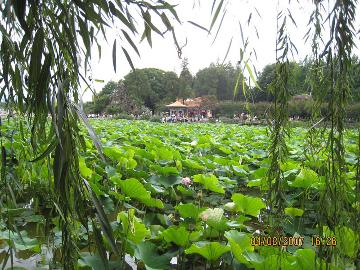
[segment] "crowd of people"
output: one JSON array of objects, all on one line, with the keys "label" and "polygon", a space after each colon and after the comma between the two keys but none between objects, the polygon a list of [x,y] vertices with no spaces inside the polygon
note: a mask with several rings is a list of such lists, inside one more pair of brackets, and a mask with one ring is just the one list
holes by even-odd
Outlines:
[{"label": "crowd of people", "polygon": [[[178,122],[182,123],[193,122],[207,122],[213,120],[216,122],[221,122],[221,118],[214,118],[210,117],[210,118],[203,115],[198,115],[186,116],[182,114],[174,114],[164,113],[161,118],[161,122],[164,123],[174,123]],[[260,119],[255,115],[256,116],[252,116],[249,114],[242,113],[240,114],[234,114],[233,119],[233,120],[237,121],[241,123],[259,123]],[[88,114],[87,117],[90,118],[113,118],[117,115],[105,114]],[[291,116],[290,118],[289,116],[289,121],[299,121],[304,120],[299,116]],[[131,116],[135,119],[140,119],[140,116],[135,115],[131,114],[130,116]]]},{"label": "crowd of people", "polygon": [[206,122],[211,118],[206,117],[206,113],[202,114],[191,114],[185,115],[182,113],[181,112],[177,113],[178,112],[170,114],[168,112],[164,112],[161,119],[161,122],[165,123],[168,122],[174,123],[179,122]]}]

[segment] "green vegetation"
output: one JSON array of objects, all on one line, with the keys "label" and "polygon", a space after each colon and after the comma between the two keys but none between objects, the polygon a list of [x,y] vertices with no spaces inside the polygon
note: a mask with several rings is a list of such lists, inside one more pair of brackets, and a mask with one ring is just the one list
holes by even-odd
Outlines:
[{"label": "green vegetation", "polygon": [[[289,246],[285,252],[277,247],[260,247],[255,243],[258,230],[269,233],[264,223],[270,214],[262,197],[269,189],[267,178],[271,164],[267,150],[272,142],[268,140],[268,130],[263,127],[251,127],[220,124],[160,124],[141,121],[113,120],[94,120],[92,124],[103,145],[104,160],[90,138],[86,137],[79,161],[80,175],[93,190],[109,219],[115,242],[120,254],[111,253],[108,261],[102,261],[101,257],[104,250],[94,249],[100,230],[92,223],[75,223],[80,233],[76,243],[82,251],[79,263],[80,268],[89,267],[93,269],[118,269],[127,265],[123,260],[126,254],[133,256],[139,267],[143,264],[153,269],[171,269],[170,260],[175,256],[179,265],[174,265],[172,269],[204,269],[205,265],[212,268],[235,269],[241,265],[248,268],[263,269],[273,263],[272,269],[302,269],[307,264],[312,269],[325,265],[325,260],[331,260],[331,267],[342,269],[353,266],[359,249],[359,232],[351,225],[334,228],[323,227],[323,236],[336,237],[336,247],[325,246],[326,257],[313,261],[320,247],[312,246],[319,225],[316,218],[319,201],[326,188],[326,160],[329,154],[321,138],[317,138],[319,152],[311,156],[304,155],[306,130],[301,128],[291,129],[291,137],[287,140],[290,154],[280,165],[284,173],[284,217],[276,227],[278,236],[303,236],[305,241],[303,247]],[[26,235],[26,230],[34,224],[54,237],[53,254],[59,252],[59,241],[61,237],[60,216],[56,215],[56,207],[52,202],[55,196],[46,173],[51,160],[45,159],[32,162],[16,162],[24,157],[31,158],[32,150],[27,144],[27,139],[19,132],[12,134],[15,122],[2,127],[2,132],[7,139],[2,142],[13,152],[6,162],[13,172],[12,176],[22,188],[12,187],[12,191],[18,202],[18,209],[3,208],[2,212],[8,217],[5,221],[14,220],[26,243],[16,237],[16,232],[0,234],[0,241],[6,241],[18,250],[27,250],[32,254],[39,253],[44,244],[42,238]],[[348,202],[352,209],[360,208],[355,193],[355,184],[357,149],[356,132],[350,129],[346,134],[346,171]],[[334,251],[344,256],[341,261],[335,262],[330,259]],[[92,215],[94,206],[84,204],[82,210]],[[351,211],[344,210],[343,215],[350,215]],[[23,207],[31,201],[29,209]],[[33,191],[39,193],[35,197]]]},{"label": "green vegetation", "polygon": [[[258,75],[251,59],[255,52],[241,25],[254,26],[253,16],[261,17],[256,8],[239,24],[240,58],[236,67],[216,64],[194,76],[189,72],[188,61],[184,60],[179,78],[173,74],[152,69],[136,71],[127,48],[140,55],[135,41],[137,37],[152,45],[152,34],[171,35],[180,57],[181,51],[172,22],[181,23],[174,6],[165,1],[103,0],[79,1],[8,0],[0,2],[1,19],[0,26],[0,99],[10,113],[6,121],[1,121],[0,145],[1,151],[0,184],[0,265],[2,269],[36,268],[46,266],[68,270],[83,268],[102,269],[126,269],[130,256],[135,257],[139,269],[169,269],[176,256],[176,269],[360,269],[360,129],[352,130],[345,129],[350,107],[357,116],[359,92],[359,61],[353,55],[359,33],[354,25],[358,4],[356,0],[312,1],[313,11],[308,21],[305,39],[312,51],[308,62],[300,65],[291,61],[297,50],[291,35],[292,26],[296,27],[291,4],[277,5],[275,62]],[[174,94],[181,97],[198,94],[215,95],[220,102],[230,99],[230,92],[235,100],[266,101],[272,104],[267,128],[243,127],[219,124],[167,125],[145,121],[117,121],[93,122],[95,131],[84,114],[80,99],[80,85],[87,77],[93,45],[97,45],[100,54],[99,35],[108,40],[106,29],[115,25],[119,36],[113,37],[112,62],[116,72],[119,47],[133,70],[124,82],[108,84],[102,96],[95,97],[92,106],[98,111],[126,113],[130,110],[153,111]],[[313,99],[310,118],[305,129],[292,129],[289,120],[293,95],[310,92]],[[208,28],[188,22],[209,33],[215,29],[219,32],[226,13],[226,1],[213,0],[210,13],[212,17]],[[302,242],[302,247],[269,247],[269,238],[250,238],[257,235],[261,237],[278,236],[292,236]],[[228,87],[235,83],[231,93]],[[141,117],[149,119],[149,113]],[[16,257],[27,257],[20,261]]]},{"label": "green vegetation", "polygon": [[[208,67],[198,71],[194,77],[189,72],[186,58],[179,78],[174,72],[168,72],[152,68],[146,68],[129,73],[118,85],[114,82],[110,82],[105,85],[101,92],[94,96],[94,100],[85,104],[85,112],[98,114],[105,113],[115,114],[122,113],[135,113],[134,107],[142,108],[148,108],[154,112],[160,112],[166,110],[165,105],[171,103],[177,98],[188,98],[202,96],[214,96],[219,103],[212,108],[218,117],[224,116],[231,117],[235,114],[244,112],[264,118],[274,99],[269,87],[275,76],[275,64],[266,65],[257,78],[259,87],[250,87],[245,83],[245,93],[242,89],[243,85],[239,84],[234,97],[234,90],[239,72],[239,67],[235,68],[230,64],[212,64]],[[291,62],[288,86],[291,96],[312,95],[310,85],[312,62],[308,61],[301,63]],[[353,57],[351,75],[351,93],[350,105],[346,116],[354,121],[359,121],[359,114],[357,109],[360,105],[360,62],[357,57]],[[314,101],[301,100],[297,101],[289,100],[289,115],[310,119]],[[128,99],[134,103],[131,109],[126,107],[123,103],[111,104],[111,97],[120,88],[124,88],[128,95]],[[322,111],[325,116],[327,104],[322,104]],[[324,97],[325,102],[329,102],[329,97]],[[247,102],[250,106],[245,104]]]}]

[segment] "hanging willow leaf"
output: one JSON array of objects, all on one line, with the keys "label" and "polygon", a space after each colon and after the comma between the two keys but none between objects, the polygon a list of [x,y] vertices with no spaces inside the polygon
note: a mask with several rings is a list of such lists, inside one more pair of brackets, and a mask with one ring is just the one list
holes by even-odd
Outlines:
[{"label": "hanging willow leaf", "polygon": [[82,108],[76,104],[72,104],[75,108],[75,110],[79,117],[82,120],[86,127],[89,135],[93,142],[102,160],[105,161],[105,158],[103,154],[103,151],[100,140],[99,139],[94,130],[90,124]]},{"label": "hanging willow leaf", "polygon": [[6,165],[6,150],[4,146],[1,146],[2,161],[1,172],[1,178],[2,180],[5,179]]},{"label": "hanging willow leaf", "polygon": [[254,83],[257,88],[261,90],[261,88],[258,83],[252,71],[250,66],[249,65],[247,60],[245,63],[245,65],[247,70],[253,83]]},{"label": "hanging willow leaf", "polygon": [[152,30],[157,33],[161,36],[163,36],[162,32],[153,24],[151,20],[151,16],[149,12],[147,11],[143,13],[142,14],[143,18],[145,22],[145,24],[147,24],[150,28]]},{"label": "hanging willow leaf", "polygon": [[77,17],[80,29],[80,34],[82,38],[87,51],[88,52],[92,51],[91,50],[91,44],[88,29],[88,27],[84,21],[78,16]]},{"label": "hanging willow leaf", "polygon": [[116,39],[115,39],[113,44],[112,55],[113,63],[113,67],[116,74]]},{"label": "hanging willow leaf", "polygon": [[208,34],[209,32],[209,30],[202,26],[192,21],[188,21],[188,23],[189,23],[207,32]]},{"label": "hanging willow leaf", "polygon": [[292,16],[291,12],[288,8],[287,11],[288,9],[288,14],[293,24],[297,27],[297,26],[296,22]]},{"label": "hanging willow leaf", "polygon": [[20,112],[23,112],[24,110],[23,106],[24,102],[24,98],[22,86],[22,81],[20,71],[18,66],[15,67],[14,81],[13,83],[15,92],[16,92],[18,98],[19,108]]},{"label": "hanging willow leaf", "polygon": [[247,23],[249,25],[251,21],[252,15],[252,14],[251,12],[248,18]]},{"label": "hanging willow leaf", "polygon": [[130,28],[132,31],[132,32],[137,34],[138,33],[134,24],[134,20],[130,13],[128,9],[128,7],[126,7],[126,15],[127,19],[130,24]]},{"label": "hanging willow leaf", "polygon": [[32,48],[30,64],[29,77],[29,86],[32,88],[36,87],[41,69],[41,64],[42,56],[44,48],[44,33],[42,28],[39,28],[35,35],[34,42]]},{"label": "hanging willow leaf", "polygon": [[227,12],[227,11],[226,9],[223,13],[223,16],[222,17],[219,25],[215,36],[213,41],[212,42],[211,46],[212,45],[213,45],[215,41],[216,40],[219,33],[222,25],[223,23],[223,21]]},{"label": "hanging willow leaf", "polygon": [[79,0],[73,0],[76,5],[84,11],[87,19],[90,20],[96,24],[105,25],[109,27],[111,26],[105,22],[103,18],[99,13],[95,11],[92,5],[86,4],[82,2]]},{"label": "hanging willow leaf", "polygon": [[241,38],[243,45],[243,47],[245,47],[245,43],[244,38],[242,26],[239,20],[239,24],[240,30]]},{"label": "hanging willow leaf", "polygon": [[221,0],[221,1],[218,6],[215,12],[210,26],[209,31],[211,31],[215,23],[220,12],[224,2],[224,0]]},{"label": "hanging willow leaf", "polygon": [[228,55],[231,48],[232,43],[233,39],[233,37],[231,37],[231,40],[230,40],[228,48],[224,58],[222,62],[222,64],[224,64],[226,60]]},{"label": "hanging willow leaf", "polygon": [[120,254],[115,242],[115,241],[110,224],[102,206],[99,200],[87,181],[84,178],[83,180],[87,188],[95,207],[98,219],[100,222],[104,235],[107,239],[112,249],[117,256],[120,256]]},{"label": "hanging willow leaf", "polygon": [[259,17],[262,18],[261,14],[260,13],[256,7],[254,8]]},{"label": "hanging willow leaf", "polygon": [[28,1],[24,0],[14,0],[12,1],[7,1],[9,4],[9,2],[11,3],[12,2],[14,7],[15,13],[17,17],[22,28],[29,37],[29,28],[25,20],[26,2]]},{"label": "hanging willow leaf", "polygon": [[109,265],[108,260],[106,254],[106,250],[104,247],[104,245],[102,237],[101,232],[96,225],[93,219],[92,221],[92,226],[94,234],[95,241],[97,248],[99,254],[105,270],[107,270],[109,269]]},{"label": "hanging willow leaf", "polygon": [[167,2],[163,2],[163,4],[164,8],[165,8],[170,11],[177,21],[177,22],[181,23],[181,22],[174,7],[178,6],[176,5],[172,5]]},{"label": "hanging willow leaf", "polygon": [[124,24],[125,24],[134,34],[136,30],[134,26],[115,6],[112,2],[109,2],[109,4],[110,12],[119,19]]},{"label": "hanging willow leaf", "polygon": [[101,9],[103,9],[107,15],[109,12],[109,8],[108,4],[106,0],[93,0],[96,1],[99,7],[101,7]]},{"label": "hanging willow leaf", "polygon": [[217,0],[213,0],[213,3],[211,9],[211,14],[212,14]]},{"label": "hanging willow leaf", "polygon": [[144,30],[143,34],[141,38],[141,41],[145,39],[143,38],[147,38],[148,43],[150,46],[151,48],[152,46],[151,30],[151,29],[149,25],[145,22],[144,25]]},{"label": "hanging willow leaf", "polygon": [[128,34],[123,30],[121,30],[123,34],[129,43],[138,55],[140,58],[140,54],[137,47],[132,40]]},{"label": "hanging willow leaf", "polygon": [[30,161],[31,162],[36,162],[40,160],[41,160],[46,157],[51,153],[52,153],[54,149],[55,149],[58,144],[58,140],[55,136],[52,141],[44,152],[37,157]]},{"label": "hanging willow leaf", "polygon": [[36,90],[36,98],[37,106],[41,107],[45,109],[46,105],[46,95],[48,88],[50,76],[50,70],[52,61],[52,57],[50,54],[46,54],[45,57],[44,63],[41,70],[38,81],[38,84]]},{"label": "hanging willow leaf", "polygon": [[135,69],[130,56],[129,55],[126,49],[122,47],[122,49],[124,53],[124,56],[125,54],[127,60],[131,67],[134,72],[135,70]]},{"label": "hanging willow leaf", "polygon": [[167,28],[167,30],[172,30],[173,28],[168,18],[164,12],[162,12],[160,16],[161,16],[162,21]]},{"label": "hanging willow leaf", "polygon": [[238,90],[241,77],[244,79],[244,77],[241,69],[239,67],[239,71],[236,81],[234,88],[233,95],[234,99],[238,93]]}]

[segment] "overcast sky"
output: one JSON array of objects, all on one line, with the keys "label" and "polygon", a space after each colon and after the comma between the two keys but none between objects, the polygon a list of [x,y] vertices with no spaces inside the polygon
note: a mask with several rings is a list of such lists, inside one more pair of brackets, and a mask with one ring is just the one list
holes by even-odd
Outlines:
[{"label": "overcast sky", "polygon": [[[220,31],[214,44],[212,45],[222,14],[220,13],[217,23],[214,27],[211,35],[187,22],[193,21],[209,29],[211,21],[211,10],[212,0],[174,0],[169,2],[178,4],[176,9],[182,23],[181,25],[173,21],[180,46],[184,45],[187,39],[187,43],[182,52],[182,56],[188,58],[190,71],[195,75],[198,70],[207,67],[211,63],[223,60],[232,37],[232,45],[226,60],[236,64],[240,57],[240,49],[242,45],[239,22],[242,26],[245,40],[249,36],[250,45],[249,49],[255,48],[257,59],[253,53],[251,60],[258,72],[267,64],[275,62],[276,15],[278,11],[284,8],[289,7],[293,17],[297,24],[297,28],[289,23],[291,38],[296,45],[299,53],[295,56],[295,60],[303,60],[311,51],[311,44],[304,41],[303,37],[308,30],[308,23],[313,6],[310,0],[302,0],[298,2],[293,0],[288,7],[288,0],[280,0],[278,5],[278,0],[225,0],[227,12]],[[133,50],[127,47],[136,68],[154,67],[168,71],[173,71],[179,74],[181,69],[181,60],[178,56],[171,34],[167,33],[164,38],[154,33],[152,49],[145,40],[137,46],[142,57],[140,59]],[[91,66],[93,78],[107,81],[112,80],[117,81],[123,78],[131,69],[124,55],[120,54],[121,48],[117,46],[117,73],[114,72],[112,61],[112,47],[114,39],[118,37],[118,29],[108,29],[107,34],[107,44],[103,39],[102,46],[102,55],[99,61],[96,44],[93,48]],[[104,83],[93,82],[93,86],[97,92],[103,87]],[[88,90],[83,97],[84,101],[91,100],[92,94]],[[253,13],[250,25],[246,25],[250,14]],[[133,40],[140,42],[140,35]],[[257,36],[254,26],[258,29],[259,39]],[[261,17],[255,12],[255,6],[259,12]],[[117,44],[123,42],[118,39]]]}]

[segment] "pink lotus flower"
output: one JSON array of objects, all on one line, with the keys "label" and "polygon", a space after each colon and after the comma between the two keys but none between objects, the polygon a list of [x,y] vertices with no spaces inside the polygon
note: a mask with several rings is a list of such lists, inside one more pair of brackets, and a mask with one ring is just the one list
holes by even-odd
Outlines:
[{"label": "pink lotus flower", "polygon": [[183,177],[182,180],[182,184],[184,184],[186,186],[190,186],[192,182],[192,180],[188,177]]}]

